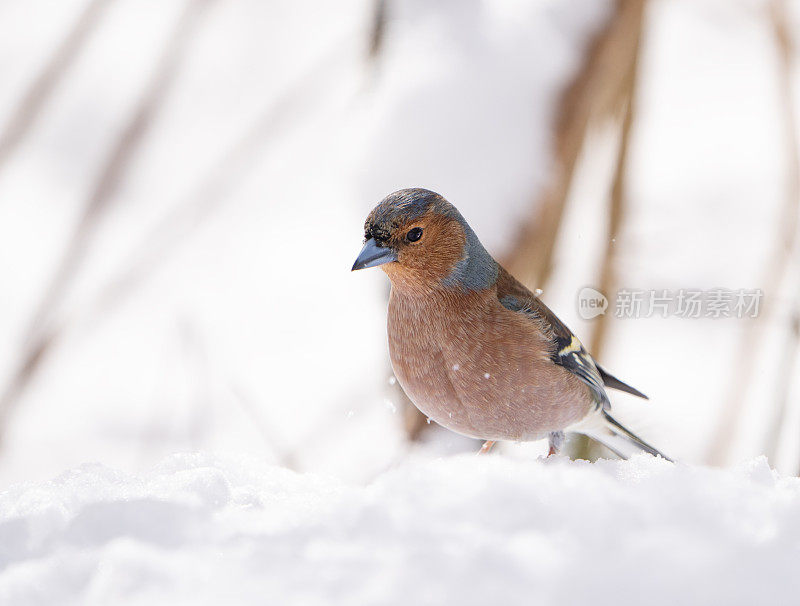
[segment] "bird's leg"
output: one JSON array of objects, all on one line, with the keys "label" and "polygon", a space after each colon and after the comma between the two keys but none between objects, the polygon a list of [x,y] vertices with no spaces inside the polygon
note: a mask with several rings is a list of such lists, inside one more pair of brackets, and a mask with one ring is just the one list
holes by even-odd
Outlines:
[{"label": "bird's leg", "polygon": [[487,454],[491,450],[495,443],[495,441],[491,440],[486,440],[478,452],[478,454]]},{"label": "bird's leg", "polygon": [[559,431],[555,432],[551,432],[548,437],[549,447],[548,457],[559,453],[564,443],[565,439],[565,435],[563,431]]}]

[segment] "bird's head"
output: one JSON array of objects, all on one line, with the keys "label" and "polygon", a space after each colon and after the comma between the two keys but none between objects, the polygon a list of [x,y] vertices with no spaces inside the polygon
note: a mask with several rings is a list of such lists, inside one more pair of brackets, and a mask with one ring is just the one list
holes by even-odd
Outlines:
[{"label": "bird's head", "polygon": [[481,290],[490,286],[496,281],[499,268],[457,209],[440,195],[426,189],[414,188],[397,191],[384,198],[370,213],[365,223],[365,244],[353,266],[353,270],[381,266],[396,287],[411,291],[422,291],[437,289]]}]

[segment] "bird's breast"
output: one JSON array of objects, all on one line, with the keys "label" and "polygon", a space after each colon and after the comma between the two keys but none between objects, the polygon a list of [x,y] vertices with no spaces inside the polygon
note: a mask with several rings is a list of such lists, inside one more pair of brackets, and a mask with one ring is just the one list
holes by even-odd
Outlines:
[{"label": "bird's breast", "polygon": [[388,331],[390,356],[396,377],[411,400],[423,413],[441,425],[462,434],[483,439],[528,440],[541,438],[551,431],[559,430],[583,418],[591,407],[585,386],[575,377],[549,361],[547,341],[535,324],[521,314],[509,311],[483,293],[471,293],[458,298],[404,297],[393,291],[389,302]]}]

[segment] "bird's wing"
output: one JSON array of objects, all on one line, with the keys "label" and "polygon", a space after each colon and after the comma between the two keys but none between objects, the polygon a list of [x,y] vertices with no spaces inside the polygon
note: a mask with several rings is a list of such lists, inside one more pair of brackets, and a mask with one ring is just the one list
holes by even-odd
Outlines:
[{"label": "bird's wing", "polygon": [[610,402],[605,390],[603,377],[594,360],[571,330],[536,296],[503,269],[497,284],[500,303],[509,310],[523,313],[538,321],[553,347],[550,357],[553,362],[579,377],[592,391],[598,406],[606,410],[610,409]]},{"label": "bird's wing", "polygon": [[647,396],[638,390],[620,380],[606,371],[605,369],[595,362],[598,370],[605,386],[645,399],[649,399]]}]

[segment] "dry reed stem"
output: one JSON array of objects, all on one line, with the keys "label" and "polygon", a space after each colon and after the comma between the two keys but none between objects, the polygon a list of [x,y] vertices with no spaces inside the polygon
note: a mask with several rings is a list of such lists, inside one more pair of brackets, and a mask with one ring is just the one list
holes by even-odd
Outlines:
[{"label": "dry reed stem", "polygon": [[333,68],[342,61],[343,53],[334,51],[324,55],[324,60],[305,73],[249,126],[242,137],[214,163],[214,169],[167,213],[158,224],[146,234],[110,280],[100,288],[97,295],[85,307],[69,316],[52,319],[33,345],[41,344],[38,350],[27,350],[24,360],[0,400],[0,446],[8,419],[7,414],[31,382],[36,371],[41,368],[54,343],[64,338],[71,328],[88,324],[97,325],[99,319],[109,314],[139,288],[170,255],[175,253],[188,238],[220,206],[225,194],[244,170],[253,163],[257,149],[266,142],[276,139],[308,111],[308,106],[326,98],[340,73]]},{"label": "dry reed stem", "polygon": [[11,111],[11,116],[5,129],[0,138],[0,169],[13,154],[30,129],[34,125],[42,110],[67,72],[97,24],[103,12],[110,5],[110,0],[91,0],[82,13],[68,34],[58,46],[44,67],[21,98],[15,109]]},{"label": "dry reed stem", "polygon": [[618,0],[615,11],[607,24],[596,36],[588,50],[582,67],[562,97],[557,117],[553,143],[554,167],[550,183],[539,197],[528,220],[518,235],[512,251],[504,260],[504,264],[510,272],[530,288],[544,288],[550,275],[556,245],[577,161],[591,123],[613,114],[620,105],[620,96],[625,89],[625,80],[637,53],[645,0]]},{"label": "dry reed stem", "polygon": [[60,331],[53,323],[58,306],[76,277],[90,246],[90,242],[102,219],[117,199],[115,195],[133,156],[139,150],[145,135],[173,82],[184,50],[195,31],[204,8],[209,4],[209,0],[189,0],[172,33],[168,38],[157,65],[131,117],[116,140],[87,198],[83,212],[53,275],[33,313],[25,331],[19,361],[0,397],[0,440],[6,428],[12,411],[49,351]]},{"label": "dry reed stem", "polygon": [[[626,183],[629,155],[631,130],[635,119],[635,107],[636,89],[644,11],[643,2],[640,7],[638,29],[632,36],[635,41],[633,55],[627,63],[627,69],[622,81],[622,86],[616,98],[623,115],[620,124],[620,133],[611,191],[608,200],[608,222],[604,255],[600,268],[600,274],[597,284],[600,292],[610,295],[616,288],[618,277],[618,258],[616,254],[616,245],[620,238],[626,211],[627,194]],[[589,350],[596,359],[601,359],[607,342],[610,314],[602,314],[595,319],[592,332],[588,341]],[[573,442],[572,449],[575,458],[592,460],[597,458],[600,445],[586,437],[581,436]]]},{"label": "dry reed stem", "polygon": [[[727,462],[735,439],[738,434],[747,394],[752,383],[754,367],[766,327],[771,319],[774,310],[769,298],[776,296],[789,266],[793,250],[797,244],[798,214],[800,207],[800,156],[797,137],[797,123],[792,92],[792,64],[793,42],[784,0],[773,0],[770,6],[770,17],[778,53],[778,75],[780,114],[784,123],[786,161],[787,165],[785,198],[776,231],[775,247],[770,256],[764,276],[761,282],[765,298],[761,305],[759,317],[748,322],[743,330],[733,363],[728,393],[724,401],[724,412],[709,444],[708,463],[722,465]],[[779,424],[784,414],[781,403],[777,403]],[[778,439],[774,434],[767,439]]]}]

